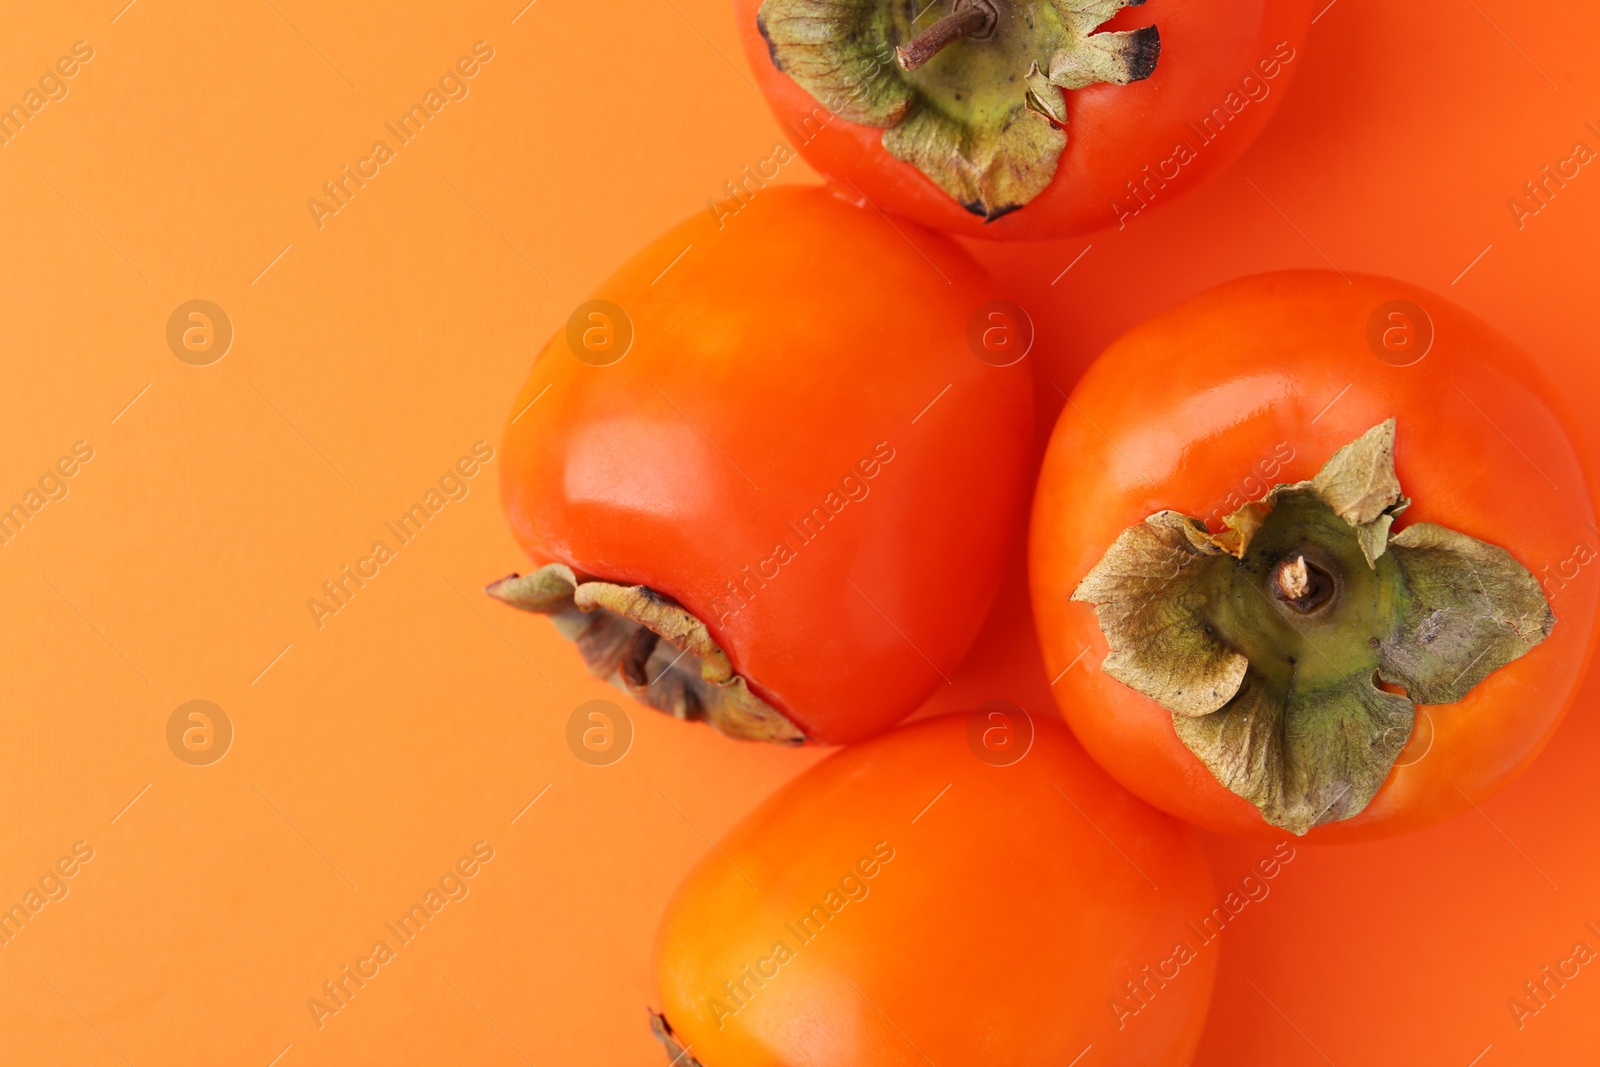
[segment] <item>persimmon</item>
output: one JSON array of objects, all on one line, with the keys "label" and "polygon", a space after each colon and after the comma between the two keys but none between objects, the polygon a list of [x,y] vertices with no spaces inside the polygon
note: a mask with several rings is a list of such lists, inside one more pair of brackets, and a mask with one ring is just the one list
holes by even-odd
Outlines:
[{"label": "persimmon", "polygon": [[949,232],[998,239],[1059,237],[1125,223],[1224,169],[1248,148],[1270,119],[1299,65],[1311,15],[1311,0],[959,0],[921,4],[887,0],[734,0],[739,33],[757,82],[792,143],[811,164],[847,191],[885,210]]},{"label": "persimmon", "polygon": [[550,615],[596,674],[678,718],[702,719],[731,735],[780,742],[853,740],[883,729],[914,709],[954,671],[988,612],[1028,493],[1031,444],[1030,326],[967,254],[947,239],[848,202],[822,187],[767,190],[731,221],[701,212],[650,244],[601,286],[541,352],[511,409],[502,451],[502,499],[513,533],[539,570],[495,583],[488,591],[515,606]]},{"label": "persimmon", "polygon": [[1080,381],[1051,438],[1035,497],[1029,575],[1043,652],[1062,711],[1088,750],[1117,780],[1161,809],[1215,830],[1338,838],[1379,837],[1456,815],[1527,767],[1561,721],[1593,650],[1596,601],[1593,584],[1567,586],[1556,576],[1589,541],[1593,511],[1586,475],[1546,384],[1515,346],[1471,315],[1425,290],[1377,277],[1294,271],[1225,284],[1143,323],[1115,342]]},{"label": "persimmon", "polygon": [[1093,1047],[1094,1062],[1176,1067],[1191,1062],[1209,1003],[1218,952],[1195,929],[1217,904],[1206,859],[1190,829],[1139,802],[1097,770],[1057,720],[1031,720],[1032,746],[993,759],[1002,746],[971,738],[1005,730],[1012,745],[1031,727],[1020,708],[998,718],[984,712],[977,732],[963,714],[922,720],[836,753],[790,782],[741,821],[689,873],[666,912],[657,939],[655,968],[660,1007],[653,1026],[676,1067],[924,1067],[928,1064],[1065,1067]]}]

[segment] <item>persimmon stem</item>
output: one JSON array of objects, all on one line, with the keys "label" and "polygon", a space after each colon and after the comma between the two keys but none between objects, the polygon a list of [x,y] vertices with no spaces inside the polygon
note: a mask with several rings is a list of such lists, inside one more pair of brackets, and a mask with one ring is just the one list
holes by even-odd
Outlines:
[{"label": "persimmon stem", "polygon": [[964,37],[983,37],[993,28],[998,15],[988,0],[959,0],[955,10],[915,37],[905,46],[896,48],[896,55],[900,66],[907,71],[916,70],[925,64],[949,44]]},{"label": "persimmon stem", "polygon": [[1310,581],[1308,569],[1302,554],[1293,561],[1282,564],[1277,572],[1277,583],[1279,588],[1288,598],[1297,600],[1303,598],[1310,588]]},{"label": "persimmon stem", "polygon": [[1298,555],[1292,559],[1285,559],[1275,566],[1272,581],[1272,593],[1279,600],[1303,614],[1309,614],[1327,605],[1337,589],[1337,580],[1322,567],[1314,563],[1308,563],[1304,555]]}]

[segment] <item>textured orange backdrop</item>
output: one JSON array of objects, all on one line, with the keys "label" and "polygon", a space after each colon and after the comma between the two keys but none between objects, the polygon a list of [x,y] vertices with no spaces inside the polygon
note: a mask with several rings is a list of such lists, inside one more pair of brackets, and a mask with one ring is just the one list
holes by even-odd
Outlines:
[{"label": "textured orange backdrop", "polygon": [[[0,505],[43,503],[0,548],[5,743],[0,771],[0,904],[44,902],[0,948],[0,1025],[8,1061],[94,1064],[662,1064],[644,1025],[655,917],[685,869],[743,810],[821,755],[752,748],[638,711],[632,751],[608,768],[581,764],[565,744],[566,718],[581,701],[616,694],[586,677],[546,623],[493,605],[478,588],[522,564],[497,512],[494,461],[446,487],[455,496],[336,613],[315,619],[306,602],[356,562],[480,440],[492,445],[533,352],[602,278],[662,228],[695,211],[782,137],[752,86],[723,0],[465,0],[454,4],[41,0],[0,10],[0,105],[38,93],[39,109],[0,148]],[[1397,274],[1463,303],[1528,348],[1571,398],[1585,455],[1597,460],[1596,241],[1600,236],[1600,172],[1587,165],[1521,226],[1507,203],[1581,141],[1600,149],[1600,14],[1590,5],[1481,0],[1337,0],[1320,14],[1277,122],[1231,172],[1122,230],[1037,246],[974,247],[1036,319],[1041,432],[1086,362],[1126,326],[1220,280],[1286,266]],[[1228,930],[1203,1065],[1565,1063],[1600,1044],[1600,967],[1586,966],[1519,1029],[1506,1002],[1583,940],[1600,950],[1600,735],[1593,684],[1529,775],[1451,825],[1381,845],[1302,851]],[[1053,715],[1014,566],[999,611],[937,709],[1005,698]],[[179,360],[167,340],[169,317],[189,300],[213,301],[233,324],[231,349],[209,366]],[[188,700],[212,701],[233,727],[226,757],[197,767],[168,747],[168,719]],[[390,159],[374,162],[370,146],[465,56],[454,98]],[[385,964],[362,964],[375,940],[440,882],[455,897]],[[349,964],[378,970],[340,1011],[317,1018],[306,1005]],[[306,206],[347,165],[372,175],[336,214]],[[1261,846],[1214,840],[1219,885],[1237,881]],[[815,180],[795,161],[781,180]]]}]

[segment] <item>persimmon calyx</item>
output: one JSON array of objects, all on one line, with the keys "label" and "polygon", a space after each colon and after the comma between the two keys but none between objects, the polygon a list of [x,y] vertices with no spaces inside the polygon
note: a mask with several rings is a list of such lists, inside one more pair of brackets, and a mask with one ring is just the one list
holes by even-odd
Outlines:
[{"label": "persimmon calyx", "polygon": [[640,702],[682,720],[702,720],[729,737],[783,744],[801,744],[806,737],[789,719],[751,691],[702,621],[675,601],[643,585],[626,586],[579,578],[570,567],[553,562],[526,576],[514,574],[486,586],[485,592],[513,607],[549,617],[563,637],[573,641],[590,673],[623,689]]},{"label": "persimmon calyx", "polygon": [[698,1060],[689,1054],[688,1046],[683,1045],[678,1039],[664,1015],[647,1009],[652,1035],[662,1046],[665,1052],[671,1057],[669,1067],[703,1067]]},{"label": "persimmon calyx", "polygon": [[[1227,788],[1257,806],[1266,822],[1297,834],[1362,812],[1385,781],[1413,729],[1416,704],[1453,704],[1494,671],[1527,653],[1550,633],[1556,621],[1535,577],[1504,549],[1442,526],[1419,522],[1392,534],[1393,519],[1408,505],[1393,467],[1395,419],[1389,419],[1339,450],[1312,480],[1280,485],[1223,519],[1223,531],[1212,533],[1201,520],[1165,510],[1124,531],[1071,595],[1073,600],[1091,602],[1110,649],[1101,669],[1169,710],[1177,736]],[[1404,689],[1404,695],[1380,688],[1379,681]]]},{"label": "persimmon calyx", "polygon": [[1050,185],[1067,142],[1067,109],[1061,92],[1101,83],[1125,85],[1152,75],[1160,53],[1157,28],[1094,32],[1124,7],[1141,5],[1146,0],[962,0],[928,5],[892,0],[764,0],[757,19],[774,64],[833,114],[848,121],[883,129],[882,142],[889,154],[916,167],[969,211],[991,221],[1026,205]]}]

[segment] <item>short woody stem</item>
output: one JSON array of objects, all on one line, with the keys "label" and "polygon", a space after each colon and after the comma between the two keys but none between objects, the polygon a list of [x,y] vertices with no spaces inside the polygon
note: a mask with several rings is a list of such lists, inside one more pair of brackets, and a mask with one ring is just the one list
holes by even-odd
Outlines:
[{"label": "short woody stem", "polygon": [[1272,592],[1277,599],[1299,612],[1309,614],[1325,606],[1337,590],[1337,583],[1333,576],[1321,567],[1306,561],[1304,554],[1279,562],[1273,571]]},{"label": "short woody stem", "polygon": [[1276,579],[1278,587],[1287,598],[1297,600],[1302,599],[1310,589],[1310,575],[1303,556],[1298,556],[1295,560],[1282,563],[1277,572]]},{"label": "short woody stem", "polygon": [[993,26],[998,14],[987,0],[969,0],[965,3],[958,3],[956,10],[913,38],[906,46],[896,48],[896,56],[901,67],[906,70],[916,70],[925,64],[946,46],[963,37],[985,35]]}]

